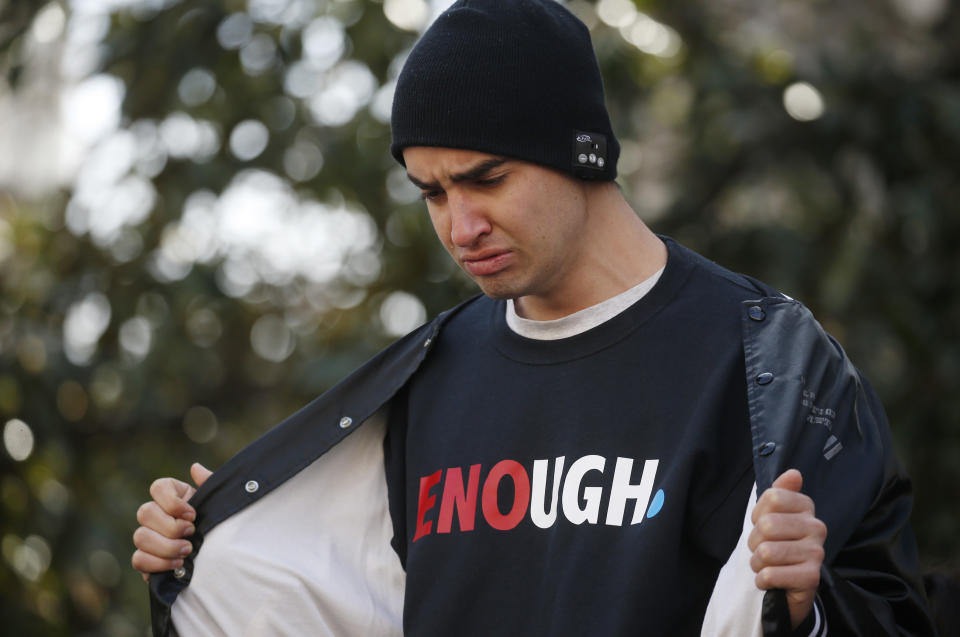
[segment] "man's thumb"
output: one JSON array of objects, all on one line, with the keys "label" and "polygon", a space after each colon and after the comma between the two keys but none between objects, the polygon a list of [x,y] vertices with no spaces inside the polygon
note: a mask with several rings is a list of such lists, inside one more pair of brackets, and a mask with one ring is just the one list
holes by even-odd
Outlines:
[{"label": "man's thumb", "polygon": [[788,469],[775,480],[772,485],[773,488],[779,488],[795,492],[799,492],[801,490],[803,481],[801,473],[795,469]]},{"label": "man's thumb", "polygon": [[213,472],[208,469],[201,464],[197,462],[191,465],[190,472],[192,478],[197,487],[201,487]]}]

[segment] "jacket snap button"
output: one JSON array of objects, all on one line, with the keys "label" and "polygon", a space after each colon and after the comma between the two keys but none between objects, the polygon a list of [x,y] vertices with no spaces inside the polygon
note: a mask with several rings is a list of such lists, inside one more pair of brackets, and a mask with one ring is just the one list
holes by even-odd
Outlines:
[{"label": "jacket snap button", "polygon": [[424,348],[428,348],[431,344],[432,342],[432,338],[427,338],[424,342],[423,344]]},{"label": "jacket snap button", "polygon": [[765,313],[761,306],[754,306],[749,307],[748,314],[751,319],[755,321],[763,321],[765,318]]},{"label": "jacket snap button", "polygon": [[260,486],[258,482],[254,480],[251,480],[247,482],[244,487],[248,493],[254,493],[259,490],[259,486]]},{"label": "jacket snap button", "polygon": [[339,423],[339,427],[343,429],[349,428],[352,424],[352,418],[345,416],[340,419]]},{"label": "jacket snap button", "polygon": [[776,443],[772,442],[765,442],[760,448],[758,453],[762,456],[768,456],[773,453],[776,448]]},{"label": "jacket snap button", "polygon": [[762,385],[766,385],[770,383],[774,380],[774,375],[768,371],[757,376],[756,379],[757,384]]},{"label": "jacket snap button", "polygon": [[186,575],[186,569],[182,566],[173,570],[173,574],[176,579],[183,579]]}]

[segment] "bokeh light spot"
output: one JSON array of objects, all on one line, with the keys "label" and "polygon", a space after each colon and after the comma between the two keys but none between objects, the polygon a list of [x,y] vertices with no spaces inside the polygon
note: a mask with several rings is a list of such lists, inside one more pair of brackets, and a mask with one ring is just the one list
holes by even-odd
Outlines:
[{"label": "bokeh light spot", "polygon": [[23,421],[15,418],[7,421],[4,427],[3,436],[4,445],[7,452],[11,458],[17,461],[24,461],[30,456],[34,448],[34,435],[30,427]]},{"label": "bokeh light spot", "polygon": [[389,171],[386,178],[386,186],[389,196],[395,203],[402,204],[408,204],[413,203],[420,199],[420,190],[410,182],[405,169],[401,166],[396,166]]},{"label": "bokeh light spot", "polygon": [[169,316],[169,306],[163,295],[154,291],[145,292],[137,299],[136,310],[137,315],[145,317],[150,323],[155,328],[164,324]]},{"label": "bokeh light spot", "polygon": [[772,84],[778,84],[785,81],[793,71],[794,65],[794,57],[790,52],[783,49],[775,49],[768,52],[761,57],[759,61],[759,70],[764,80]]},{"label": "bokeh light spot", "polygon": [[381,304],[380,311],[380,317],[386,333],[391,336],[398,337],[408,333],[425,322],[427,316],[425,307],[417,297],[406,292],[396,291],[388,295]]},{"label": "bokeh light spot", "polygon": [[105,365],[98,366],[93,375],[90,386],[91,397],[98,406],[105,407],[110,407],[116,404],[122,396],[124,386],[123,378],[116,369],[111,366]]},{"label": "bokeh light spot", "polygon": [[221,46],[226,50],[238,49],[248,42],[252,36],[253,30],[253,23],[249,16],[244,13],[235,13],[228,16],[218,25],[217,32],[217,38]]},{"label": "bokeh light spot", "polygon": [[643,52],[660,57],[667,58],[673,57],[680,52],[682,45],[680,37],[672,28],[660,23],[646,15],[641,13],[636,13],[628,23],[620,27],[620,32],[622,37]]},{"label": "bokeh light spot", "polygon": [[121,576],[121,569],[118,561],[112,553],[102,549],[93,551],[89,556],[88,561],[88,566],[93,579],[102,586],[110,588],[115,586],[120,582]]},{"label": "bokeh light spot", "polygon": [[178,94],[182,102],[188,106],[198,106],[208,101],[213,95],[216,89],[216,79],[213,73],[209,70],[205,68],[197,67],[184,74],[178,85]]},{"label": "bokeh light spot", "polygon": [[279,363],[288,358],[295,348],[295,337],[281,316],[269,314],[259,318],[251,328],[250,339],[252,347],[255,353],[266,360]]},{"label": "bokeh light spot", "polygon": [[37,593],[36,600],[37,611],[44,620],[51,624],[60,624],[63,620],[63,615],[60,601],[56,594],[47,590],[42,590]]},{"label": "bokeh light spot", "polygon": [[630,0],[600,0],[596,8],[597,15],[602,21],[608,25],[616,28],[628,26],[634,21],[637,13],[636,5]]},{"label": "bokeh light spot", "polygon": [[345,49],[346,43],[346,38],[343,25],[336,18],[326,17],[321,17],[316,19],[304,28],[301,34],[304,56],[305,61],[318,70],[324,70],[330,68],[339,60]]},{"label": "bokeh light spot", "polygon": [[933,26],[943,18],[950,6],[949,0],[893,0],[893,5],[905,20],[919,27],[928,28]]},{"label": "bokeh light spot", "polygon": [[241,64],[244,70],[248,75],[255,76],[267,71],[276,63],[276,45],[272,37],[264,33],[258,33],[241,49],[240,56]]},{"label": "bokeh light spot", "polygon": [[89,362],[96,350],[97,343],[109,324],[111,313],[111,308],[106,296],[98,292],[93,292],[70,306],[63,324],[63,339],[64,351],[68,359],[76,365],[85,365]]},{"label": "bokeh light spot", "polygon": [[374,118],[378,121],[384,124],[389,124],[392,113],[392,104],[396,86],[396,80],[391,80],[378,89],[371,100],[370,111]]},{"label": "bokeh light spot", "polygon": [[61,414],[66,420],[75,422],[81,420],[87,412],[88,406],[88,399],[87,394],[81,385],[77,381],[69,380],[64,382],[58,387],[57,394],[57,407]]},{"label": "bokeh light spot", "polygon": [[280,131],[288,129],[294,122],[297,114],[296,104],[288,97],[284,95],[279,95],[269,100],[264,106],[263,113],[265,123],[272,129],[276,131]]},{"label": "bokeh light spot", "polygon": [[32,26],[33,37],[40,43],[45,43],[53,41],[62,34],[66,21],[66,17],[63,10],[57,2],[50,2],[42,9],[37,13]]},{"label": "bokeh light spot", "polygon": [[65,513],[69,503],[70,493],[66,486],[57,480],[51,478],[44,481],[40,487],[38,495],[42,505],[51,513],[55,515],[62,515]]},{"label": "bokeh light spot", "polygon": [[150,350],[152,341],[152,333],[150,323],[143,317],[138,316],[127,320],[120,327],[118,335],[120,345],[127,354],[137,361],[141,360],[146,357]]},{"label": "bokeh light spot", "polygon": [[[120,120],[120,105],[126,90],[124,83],[119,78],[106,74],[96,74],[85,79],[67,91],[60,105],[60,114],[70,136],[74,138],[80,148],[84,149],[118,127]],[[77,157],[78,162],[82,157]]]},{"label": "bokeh light spot", "polygon": [[191,157],[199,143],[199,132],[196,127],[196,123],[188,114],[181,112],[174,112],[164,119],[159,128],[159,135],[164,144],[169,155],[176,158],[182,158]]},{"label": "bokeh light spot", "polygon": [[37,535],[30,535],[24,541],[17,544],[12,551],[11,565],[18,575],[30,581],[35,582],[46,572],[50,565],[52,557],[52,553],[49,545],[46,540]]},{"label": "bokeh light spot", "polygon": [[11,225],[0,217],[0,264],[13,255],[15,250],[14,245],[14,234]]},{"label": "bokeh light spot", "polygon": [[191,313],[187,319],[186,326],[187,332],[191,340],[197,345],[201,347],[209,347],[216,343],[222,333],[222,327],[220,319],[214,311],[208,308],[201,308]]},{"label": "bokeh light spot", "polygon": [[299,140],[284,153],[284,169],[288,176],[295,181],[301,182],[310,180],[320,173],[324,163],[324,157],[319,147],[311,141],[305,140]]},{"label": "bokeh light spot", "polygon": [[266,148],[269,141],[269,132],[266,126],[260,121],[251,119],[243,121],[236,125],[230,135],[229,146],[233,155],[242,161],[249,161],[260,155]]},{"label": "bokeh light spot", "polygon": [[401,29],[409,31],[418,31],[426,25],[430,15],[430,6],[423,0],[384,0],[383,5],[384,14],[391,23]]},{"label": "bokeh light spot", "polygon": [[810,84],[805,82],[798,82],[786,87],[783,96],[783,104],[788,114],[793,118],[799,121],[814,121],[823,115],[825,108],[824,101],[819,91]]},{"label": "bokeh light spot", "polygon": [[330,71],[324,88],[310,100],[309,106],[312,114],[319,123],[328,126],[340,126],[350,121],[356,114],[358,110],[366,105],[372,99],[377,88],[376,78],[365,64],[355,61],[346,61]]},{"label": "bokeh light spot", "polygon": [[23,369],[29,373],[36,374],[42,373],[46,367],[47,359],[47,350],[44,341],[38,336],[34,334],[28,334],[21,339],[17,346],[17,359]]},{"label": "bokeh light spot", "polygon": [[187,411],[183,419],[183,429],[188,438],[193,442],[201,444],[209,442],[215,438],[218,428],[218,422],[216,416],[209,408],[201,406],[194,406]]}]

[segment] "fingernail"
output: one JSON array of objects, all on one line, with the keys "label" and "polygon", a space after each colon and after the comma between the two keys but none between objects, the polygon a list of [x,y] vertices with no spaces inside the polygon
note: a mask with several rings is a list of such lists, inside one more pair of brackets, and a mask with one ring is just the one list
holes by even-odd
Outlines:
[{"label": "fingernail", "polygon": [[177,559],[173,561],[173,564],[174,568],[179,568],[183,566],[184,562],[182,559]]},{"label": "fingernail", "polygon": [[180,549],[180,554],[184,556],[189,555],[192,550],[192,545],[188,544],[184,546]]},{"label": "fingernail", "polygon": [[195,528],[192,524],[188,526],[187,526],[183,534],[185,537],[190,536],[195,532]]},{"label": "fingernail", "polygon": [[194,521],[196,516],[195,511],[191,510],[189,510],[183,514],[183,518],[188,521]]}]

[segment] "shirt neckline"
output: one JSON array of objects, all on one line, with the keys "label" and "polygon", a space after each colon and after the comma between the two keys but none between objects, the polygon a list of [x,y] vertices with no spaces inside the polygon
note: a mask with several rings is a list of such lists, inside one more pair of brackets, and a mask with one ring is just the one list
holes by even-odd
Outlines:
[{"label": "shirt neckline", "polygon": [[604,321],[579,333],[566,337],[548,340],[527,337],[514,331],[507,323],[507,303],[503,299],[490,304],[487,322],[491,331],[491,341],[498,352],[509,359],[528,364],[551,364],[578,359],[593,354],[617,343],[625,338],[654,315],[671,300],[684,284],[695,267],[695,263],[676,242],[666,237],[661,237],[667,246],[668,256],[666,265],[649,290],[630,306]]},{"label": "shirt neckline", "polygon": [[642,282],[611,298],[561,318],[550,320],[536,320],[520,317],[516,312],[515,305],[512,298],[506,301],[506,312],[505,319],[508,326],[515,333],[526,338],[537,340],[555,340],[571,337],[598,326],[624,311],[638,301],[652,289],[664,271],[665,265]]}]

